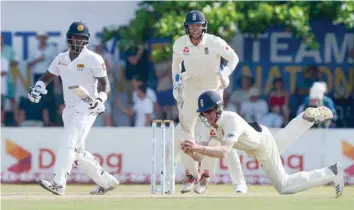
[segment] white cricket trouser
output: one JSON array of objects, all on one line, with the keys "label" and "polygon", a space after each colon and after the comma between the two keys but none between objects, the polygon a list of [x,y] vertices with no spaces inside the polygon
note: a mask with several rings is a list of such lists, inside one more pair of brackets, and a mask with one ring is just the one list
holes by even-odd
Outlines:
[{"label": "white cricket trouser", "polygon": [[57,161],[55,165],[54,172],[54,177],[53,179],[57,184],[65,186],[66,184],[66,180],[69,175],[71,171],[74,160],[76,160],[76,152],[81,153],[85,152],[85,144],[86,138],[96,118],[96,116],[85,113],[80,113],[74,108],[65,108],[63,111],[62,117],[64,124],[64,133],[61,139],[60,146],[57,155]]},{"label": "white cricket trouser", "polygon": [[317,186],[327,184],[334,180],[335,175],[328,167],[306,172],[298,172],[290,175],[286,173],[281,160],[279,151],[285,152],[291,144],[296,141],[297,138],[310,128],[312,127],[313,123],[307,121],[302,118],[303,112],[295,118],[284,128],[279,131],[275,136],[277,138],[277,142],[266,126],[262,126],[262,137],[263,145],[261,150],[257,151],[256,156],[258,160],[263,167],[266,174],[276,189],[281,194],[293,194]]},{"label": "white cricket trouser", "polygon": [[[232,181],[233,184],[237,184],[238,185],[242,184],[246,184],[246,181],[243,172],[241,163],[236,149],[231,149],[230,153],[228,155],[225,159]],[[200,169],[200,173],[202,173],[206,171],[210,171],[209,172],[210,177],[215,175],[215,169],[216,161],[219,159],[211,157],[205,156],[204,157],[201,163]],[[214,146],[220,144],[217,140],[213,139],[211,139],[208,145],[210,146]]]},{"label": "white cricket trouser", "polygon": [[[200,127],[199,123],[203,123],[199,119],[199,113],[197,113],[198,105],[198,97],[204,92],[209,90],[201,88],[200,89],[196,88],[191,84],[186,84],[183,88],[184,96],[183,101],[183,105],[178,107],[179,113],[179,119],[180,123],[176,126],[175,130],[176,136],[175,140],[179,143],[186,140],[195,140],[195,133],[199,132],[198,128]],[[195,161],[188,155],[182,152],[180,154],[180,158],[185,170],[195,177],[199,177],[198,168],[198,163]],[[209,89],[212,91],[218,91],[222,98],[223,94],[223,89]]]}]

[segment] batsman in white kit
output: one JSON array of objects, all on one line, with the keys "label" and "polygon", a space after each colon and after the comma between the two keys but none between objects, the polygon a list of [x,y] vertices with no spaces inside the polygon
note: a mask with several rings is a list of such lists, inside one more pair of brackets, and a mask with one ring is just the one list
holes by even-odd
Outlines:
[{"label": "batsman in white kit", "polygon": [[[197,108],[197,99],[200,94],[208,90],[217,90],[220,95],[223,96],[223,90],[229,86],[229,77],[235,68],[239,60],[238,56],[230,46],[221,38],[207,33],[207,21],[202,12],[194,10],[187,14],[184,25],[186,34],[175,41],[173,48],[173,62],[172,66],[173,84],[173,94],[178,106],[180,123],[176,127],[175,138],[177,143],[189,139],[195,139],[199,132],[200,122],[198,119],[198,115],[195,111]],[[212,158],[205,158],[202,162],[200,168],[200,175],[198,169],[198,163],[182,152],[180,153],[176,151],[175,154],[180,156],[181,161],[186,171],[186,177],[182,193],[190,192],[193,188],[196,193],[205,193],[199,189],[204,189],[208,182],[209,178],[213,173],[216,160]],[[247,187],[242,170],[242,167],[236,150],[232,149],[226,159],[227,164],[236,192],[242,193],[247,192]],[[212,167],[212,170],[205,169]],[[177,145],[175,148],[180,149]]]},{"label": "batsman in white kit", "polygon": [[[343,171],[341,166],[338,162],[327,167],[306,172],[298,172],[290,175],[286,173],[281,161],[280,154],[287,150],[291,144],[295,142],[297,138],[313,126],[317,122],[321,122],[329,120],[334,116],[331,110],[323,106],[316,108],[310,107],[295,118],[283,129],[282,129],[273,137],[268,128],[255,122],[248,123],[236,113],[227,111],[223,111],[223,100],[216,92],[208,91],[201,94],[198,100],[198,107],[197,111],[205,123],[206,127],[213,127],[217,129],[217,138],[221,145],[213,146],[205,146],[196,144],[195,141],[184,141],[181,145],[184,152],[189,155],[197,161],[199,161],[205,156],[217,158],[225,158],[233,147],[234,148],[245,151],[248,155],[256,158],[260,163],[269,179],[280,194],[293,194],[317,186],[333,183],[335,188],[336,197],[342,196],[344,186]],[[208,136],[208,129],[204,129],[205,132],[203,141],[209,141]]]},{"label": "batsman in white kit", "polygon": [[[65,105],[62,116],[64,124],[64,131],[57,154],[57,159],[54,170],[53,180],[49,181],[45,180],[40,180],[40,185],[45,189],[57,195],[65,195],[66,181],[74,164],[86,175],[92,179],[98,186],[90,193],[94,195],[101,195],[116,188],[119,183],[115,178],[101,167],[94,156],[85,149],[85,144],[86,138],[97,116],[105,111],[104,103],[107,99],[107,95],[110,91],[110,88],[105,65],[103,58],[99,55],[86,48],[89,42],[90,35],[88,27],[83,22],[72,22],[66,35],[69,48],[67,51],[58,55],[51,64],[48,70],[30,90],[28,94],[30,100],[35,103],[38,103],[43,95],[47,93],[46,87],[52,80],[55,76],[60,76],[62,80]],[[98,92],[98,82],[100,87],[100,92]]]}]

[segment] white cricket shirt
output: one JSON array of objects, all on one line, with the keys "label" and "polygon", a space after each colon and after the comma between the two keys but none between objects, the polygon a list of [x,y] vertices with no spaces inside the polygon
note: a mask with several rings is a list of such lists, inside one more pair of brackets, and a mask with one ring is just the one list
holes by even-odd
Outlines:
[{"label": "white cricket shirt", "polygon": [[135,103],[133,107],[133,109],[135,112],[135,127],[144,127],[146,124],[146,114],[153,114],[153,103],[151,99],[146,96],[145,97],[144,99],[137,98]]},{"label": "white cricket shirt", "polygon": [[106,66],[102,57],[93,51],[89,50],[85,47],[77,58],[71,61],[69,57],[69,50],[56,56],[56,57],[49,67],[48,71],[56,76],[60,76],[62,80],[63,86],[64,99],[66,107],[74,107],[79,105],[80,109],[87,110],[87,105],[85,106],[80,98],[73,94],[68,88],[69,86],[78,85],[82,86],[89,92],[92,97],[97,97],[97,81],[96,77],[103,77],[107,76]]},{"label": "white cricket shirt", "polygon": [[266,101],[262,99],[260,99],[254,102],[249,100],[241,102],[239,112],[247,122],[260,122],[263,117],[267,114],[269,109]]},{"label": "white cricket shirt", "polygon": [[[206,89],[211,89],[215,90],[221,86],[220,79],[217,73],[220,72],[221,57],[228,61],[227,65],[233,72],[239,60],[238,57],[232,48],[221,38],[210,34],[205,33],[200,43],[196,46],[192,44],[188,35],[183,36],[176,40],[173,46],[173,61],[172,65],[173,79],[174,83],[176,74],[181,74],[183,83],[187,86],[193,86],[193,88]],[[185,70],[185,72],[180,73]]]},{"label": "white cricket shirt", "polygon": [[223,111],[216,124],[220,127],[216,129],[213,127],[202,126],[200,137],[200,142],[209,142],[210,138],[214,138],[218,141],[230,141],[235,143],[233,148],[237,149],[242,150],[250,154],[252,154],[260,148],[262,137],[262,133],[257,131],[252,127],[240,116],[236,113],[228,111]]}]

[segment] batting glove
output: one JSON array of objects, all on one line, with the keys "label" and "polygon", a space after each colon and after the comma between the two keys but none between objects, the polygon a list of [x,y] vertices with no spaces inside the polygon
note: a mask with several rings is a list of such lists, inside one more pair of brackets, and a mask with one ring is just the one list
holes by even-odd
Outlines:
[{"label": "batting glove", "polygon": [[31,102],[35,103],[39,103],[40,100],[42,96],[40,95],[46,95],[48,91],[46,90],[46,86],[44,82],[42,81],[37,81],[37,82],[34,87],[30,87],[29,90],[28,97]]},{"label": "batting glove", "polygon": [[98,96],[94,101],[89,103],[89,113],[92,115],[97,115],[101,114],[105,112],[105,107],[104,103],[107,99],[107,94],[104,92],[100,92],[98,95]]}]

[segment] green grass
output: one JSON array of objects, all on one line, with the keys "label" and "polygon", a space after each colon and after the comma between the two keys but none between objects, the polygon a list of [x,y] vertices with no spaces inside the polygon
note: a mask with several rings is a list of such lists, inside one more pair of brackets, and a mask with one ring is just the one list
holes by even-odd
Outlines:
[{"label": "green grass", "polygon": [[210,185],[206,194],[200,195],[192,193],[183,195],[179,193],[181,186],[177,186],[177,192],[172,195],[150,195],[148,185],[122,185],[114,191],[110,192],[103,196],[91,196],[87,194],[92,188],[92,186],[84,185],[68,185],[67,190],[67,195],[63,196],[55,196],[45,191],[37,185],[2,185],[1,193],[2,197],[1,202],[1,206],[3,210],[76,210],[129,210],[184,210],[188,209],[199,210],[235,210],[239,209],[244,210],[293,210],[297,209],[306,210],[345,210],[354,209],[354,187],[346,187],[343,196],[334,200],[334,189],[331,187],[321,187],[293,195],[279,195],[271,186],[250,186],[248,194],[235,194],[231,185]]}]

